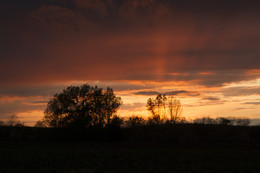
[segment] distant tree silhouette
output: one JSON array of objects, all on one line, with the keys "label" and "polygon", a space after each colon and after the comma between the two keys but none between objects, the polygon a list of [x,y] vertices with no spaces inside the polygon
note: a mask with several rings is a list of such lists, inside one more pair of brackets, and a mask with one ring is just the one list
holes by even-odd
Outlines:
[{"label": "distant tree silhouette", "polygon": [[180,102],[181,101],[173,97],[169,97],[168,100],[168,105],[170,116],[170,120],[172,123],[176,123],[179,119],[180,120],[182,112],[182,106]]},{"label": "distant tree silhouette", "polygon": [[250,119],[246,118],[238,118],[235,120],[235,124],[239,126],[248,126],[250,123]]},{"label": "distant tree silhouette", "polygon": [[193,120],[193,123],[198,124],[217,124],[217,121],[215,119],[208,117],[203,117],[201,118],[197,118]]},{"label": "distant tree silhouette", "polygon": [[88,83],[80,86],[70,86],[63,90],[63,92],[59,94],[55,94],[53,98],[49,101],[45,110],[45,115],[42,122],[51,127],[78,127],[103,126],[111,123],[111,117],[115,114],[122,102],[120,97],[116,97],[112,88],[108,87],[105,91],[101,88],[89,86]]},{"label": "distant tree silhouette", "polygon": [[[151,98],[148,99],[147,102],[146,106],[149,112],[150,111],[152,115],[152,120],[150,120],[151,122],[154,121],[156,122],[165,121],[168,119],[167,113],[168,112],[169,112],[170,121],[171,123],[175,123],[180,120],[182,120],[181,116],[182,110],[182,106],[179,100],[173,97],[166,97],[165,95],[159,94],[155,99]],[[168,111],[167,111],[167,107],[168,109]]]},{"label": "distant tree silhouette", "polygon": [[146,107],[147,105],[148,112],[149,110],[152,114],[152,116],[153,120],[159,123],[162,119],[166,119],[166,111],[167,97],[165,95],[159,94],[155,99],[151,98],[150,97],[147,101]]},{"label": "distant tree silhouette", "polygon": [[250,119],[246,118],[227,117],[218,117],[214,119],[214,118],[207,117],[203,117],[201,118],[197,118],[193,120],[193,123],[198,124],[212,124],[217,125],[234,126],[234,125],[241,126],[248,126],[250,123]]},{"label": "distant tree silhouette", "polygon": [[126,127],[132,128],[133,127],[140,127],[144,125],[145,125],[145,119],[143,117],[139,116],[133,116],[129,117],[126,121]]},{"label": "distant tree silhouette", "polygon": [[244,126],[248,126],[250,124],[250,120],[248,118],[244,118],[228,117],[219,117],[215,120],[219,123],[217,124],[224,125],[231,125]]},{"label": "distant tree silhouette", "polygon": [[227,118],[223,117],[218,117],[216,120],[219,125],[233,125],[233,123],[232,119]]},{"label": "distant tree silhouette", "polygon": [[9,126],[22,127],[24,126],[24,123],[20,121],[16,115],[17,114],[11,114],[9,118],[6,123],[6,126]]},{"label": "distant tree silhouette", "polygon": [[109,124],[108,125],[112,127],[116,127],[119,128],[123,125],[124,121],[122,118],[116,115],[111,118],[111,123]]}]

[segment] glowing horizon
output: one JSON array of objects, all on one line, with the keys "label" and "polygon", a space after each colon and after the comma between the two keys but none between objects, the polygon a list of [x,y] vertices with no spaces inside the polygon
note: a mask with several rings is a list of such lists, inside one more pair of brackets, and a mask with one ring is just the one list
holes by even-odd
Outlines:
[{"label": "glowing horizon", "polygon": [[[90,85],[96,85],[103,88],[107,86],[117,86],[114,90],[117,96],[122,98],[123,102],[117,114],[120,116],[125,117],[135,115],[147,117],[152,115],[147,111],[146,104],[148,98],[155,98],[160,93],[168,95],[171,94],[182,102],[183,112],[182,116],[189,120],[196,118],[208,116],[213,117],[236,117],[259,118],[258,113],[260,109],[254,100],[259,100],[257,95],[254,94],[250,96],[236,93],[227,93],[228,91],[232,91],[232,89],[246,85],[254,88],[258,86],[260,79],[250,81],[227,84],[221,87],[204,88],[198,85],[198,86],[193,85],[192,90],[189,85],[173,85],[170,82],[167,87],[167,82],[163,83],[151,82],[144,83],[144,82],[122,81],[112,82],[102,82],[98,81],[94,82],[89,82]],[[53,93],[43,97],[39,96],[21,97],[6,97],[5,100],[10,103],[22,104],[22,109],[27,109],[29,110],[14,112],[10,112],[9,115],[15,113],[21,121],[28,125],[34,125],[35,122],[39,120],[44,116],[43,112],[46,106],[48,101],[55,93],[59,93],[69,85],[69,83],[67,82],[63,84],[57,85],[56,92],[52,89]],[[79,85],[86,82],[80,81],[75,81],[70,84],[72,85]],[[231,96],[225,97],[224,95],[228,94]],[[134,89],[128,89],[132,87]]]}]

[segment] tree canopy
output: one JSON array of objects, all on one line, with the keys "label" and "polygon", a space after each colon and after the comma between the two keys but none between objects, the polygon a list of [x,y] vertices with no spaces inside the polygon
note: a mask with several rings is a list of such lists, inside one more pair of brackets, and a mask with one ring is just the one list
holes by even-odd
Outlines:
[{"label": "tree canopy", "polygon": [[55,94],[52,99],[48,102],[47,106],[44,112],[45,115],[43,119],[42,124],[52,127],[82,127],[101,126],[110,125],[112,117],[117,111],[122,102],[121,98],[115,96],[113,89],[108,86],[106,90],[96,87],[98,86],[93,87],[87,84],[79,86],[70,86],[65,89],[59,94]]}]

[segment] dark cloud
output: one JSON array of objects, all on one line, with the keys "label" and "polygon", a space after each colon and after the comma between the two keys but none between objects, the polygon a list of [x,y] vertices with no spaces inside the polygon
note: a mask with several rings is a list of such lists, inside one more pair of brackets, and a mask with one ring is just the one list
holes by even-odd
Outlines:
[{"label": "dark cloud", "polygon": [[48,101],[39,100],[37,101],[30,101],[29,104],[38,104],[47,105]]},{"label": "dark cloud", "polygon": [[132,94],[139,95],[148,95],[146,96],[158,95],[162,93],[155,91],[138,91],[140,92],[136,92]]},{"label": "dark cloud", "polygon": [[1,100],[0,103],[0,110],[1,110],[0,114],[0,118],[5,118],[9,116],[10,114],[15,113],[20,113],[30,111],[43,111],[46,106],[47,105],[30,104],[28,104],[24,101],[26,100],[21,100],[5,101]]},{"label": "dark cloud", "polygon": [[232,87],[230,88],[226,88],[222,90],[223,95],[226,96],[241,96],[256,95],[260,95],[260,87]]},{"label": "dark cloud", "polygon": [[246,103],[242,103],[245,104],[256,105],[260,105],[260,102],[244,102]]},{"label": "dark cloud", "polygon": [[219,99],[221,98],[213,97],[204,97],[203,100],[217,101],[221,100]]},{"label": "dark cloud", "polygon": [[41,86],[30,86],[6,87],[2,87],[0,90],[0,97],[27,97],[44,96],[49,96],[49,97],[57,93],[57,92],[61,92],[65,87],[66,89],[66,85],[45,85]]},{"label": "dark cloud", "polygon": [[153,95],[157,95],[161,94],[166,95],[180,95],[193,96],[197,96],[201,95],[197,92],[193,92],[184,90],[178,90],[174,91],[163,92],[153,91],[140,91],[132,93],[132,94],[137,95],[145,95],[149,96]]},{"label": "dark cloud", "polygon": [[172,95],[185,94],[190,92],[183,90],[177,90],[179,91],[173,91],[163,93],[166,95]]},{"label": "dark cloud", "polygon": [[237,111],[243,110],[250,109],[252,108],[241,107],[239,107],[232,110]]},{"label": "dark cloud", "polygon": [[[66,0],[22,1],[13,0],[11,1],[4,1],[1,13],[6,18],[2,20],[0,29],[1,37],[0,45],[1,49],[0,79],[1,85],[35,83],[61,82],[75,80],[158,80],[196,81],[204,86],[220,86],[224,83],[252,79],[260,76],[244,75],[247,70],[260,68],[259,51],[260,40],[259,33],[260,27],[258,1],[207,1],[203,0],[195,1],[187,0],[183,1],[157,0],[98,0],[94,1]],[[198,75],[197,72],[214,71],[215,75]],[[191,75],[184,76],[170,75],[177,72],[187,72]]]},{"label": "dark cloud", "polygon": [[186,73],[184,74],[186,75],[179,74],[181,75],[175,75],[168,74],[165,76],[165,80],[182,81],[191,81],[196,80],[196,83],[202,85],[210,87],[218,86],[222,86],[225,84],[235,82],[251,80],[255,79],[260,77],[260,75],[258,74],[250,74],[246,71],[237,70],[233,70],[229,69],[231,70],[210,70],[209,72],[193,71]]},{"label": "dark cloud", "polygon": [[135,84],[130,82],[132,81],[99,81],[97,82],[92,81],[88,82],[88,84],[93,86],[97,85],[97,86],[102,88],[104,89],[108,87],[110,87],[114,89],[116,91],[138,90],[143,89],[151,89],[156,87],[156,85],[143,83]]},{"label": "dark cloud", "polygon": [[206,106],[217,105],[221,105],[225,103],[225,101],[215,101],[210,100],[206,101],[201,101],[194,104],[184,104],[184,107],[195,107]]},{"label": "dark cloud", "polygon": [[47,84],[39,85],[26,85],[20,86],[4,87],[6,86],[0,87],[0,98],[3,97],[34,97],[38,96],[49,97],[54,95],[54,94],[62,92],[63,89],[67,88],[68,85],[81,85],[85,83],[86,83],[92,86],[97,86],[101,88],[106,89],[107,87],[111,87],[112,88],[116,91],[138,90],[143,89],[150,89],[155,87],[155,85],[147,84],[135,84],[124,82],[114,81],[116,82],[110,81],[102,81],[94,82],[96,81],[92,81],[88,82],[81,82],[66,84],[53,84],[45,85]]},{"label": "dark cloud", "polygon": [[178,90],[174,91],[171,91],[163,93],[163,94],[168,95],[178,95],[193,96],[198,96],[201,94],[198,92],[189,91],[183,90]]}]

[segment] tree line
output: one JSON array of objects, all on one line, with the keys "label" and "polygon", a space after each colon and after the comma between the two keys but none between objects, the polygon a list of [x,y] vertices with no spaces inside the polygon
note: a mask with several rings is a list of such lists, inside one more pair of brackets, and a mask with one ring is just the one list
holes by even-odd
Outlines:
[{"label": "tree line", "polygon": [[58,128],[71,127],[83,128],[92,127],[105,127],[109,126],[128,127],[138,127],[150,125],[177,124],[185,124],[189,123],[200,124],[230,125],[246,126],[250,124],[250,120],[247,118],[222,117],[214,118],[206,117],[194,119],[193,121],[187,121],[182,115],[183,107],[179,99],[173,97],[160,94],[153,98],[148,98],[146,105],[148,111],[150,112],[151,116],[147,118],[140,116],[134,115],[130,117],[121,117],[116,114],[119,108],[123,102],[121,98],[116,96],[112,88],[103,89],[96,86],[94,87],[87,84],[79,86],[69,86],[60,93],[53,96],[48,103],[44,113],[44,118],[36,123],[36,127],[54,127]]}]

